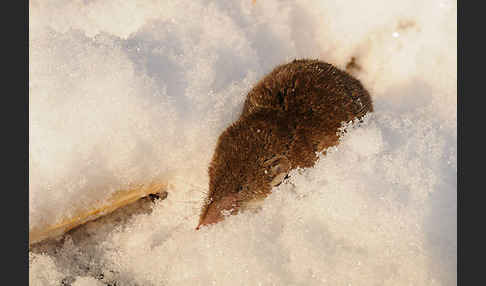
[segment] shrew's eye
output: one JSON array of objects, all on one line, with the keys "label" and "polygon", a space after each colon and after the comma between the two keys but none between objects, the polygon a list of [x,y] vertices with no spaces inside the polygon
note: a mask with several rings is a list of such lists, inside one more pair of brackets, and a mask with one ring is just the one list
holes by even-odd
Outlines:
[{"label": "shrew's eye", "polygon": [[243,190],[243,186],[239,186],[237,190],[239,192]]}]

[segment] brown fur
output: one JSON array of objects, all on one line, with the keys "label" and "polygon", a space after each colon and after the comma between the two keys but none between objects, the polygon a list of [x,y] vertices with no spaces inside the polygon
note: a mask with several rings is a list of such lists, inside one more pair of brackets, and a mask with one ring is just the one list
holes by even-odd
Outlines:
[{"label": "brown fur", "polygon": [[272,187],[282,179],[292,168],[313,166],[317,158],[316,152],[322,151],[338,143],[337,132],[342,123],[356,119],[373,110],[370,96],[358,80],[329,64],[314,60],[294,60],[293,62],[279,66],[261,80],[248,94],[240,118],[220,135],[209,169],[209,193],[201,212],[199,226],[218,222],[224,218],[224,213],[235,214],[247,202],[265,198],[271,191]]}]

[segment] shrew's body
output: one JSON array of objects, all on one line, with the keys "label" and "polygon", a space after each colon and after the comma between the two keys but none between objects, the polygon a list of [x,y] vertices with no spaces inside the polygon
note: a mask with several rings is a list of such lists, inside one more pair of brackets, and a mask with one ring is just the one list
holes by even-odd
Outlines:
[{"label": "shrew's body", "polygon": [[279,184],[291,169],[299,167],[312,167],[317,159],[317,153],[339,143],[337,132],[343,122],[348,122],[373,111],[371,97],[358,80],[329,64],[315,60],[294,60],[293,62],[279,66],[261,80],[248,94],[240,118],[224,131],[220,136],[209,169],[209,192],[201,212],[199,226],[218,222],[223,219],[225,213],[235,214],[248,203],[265,198],[271,191],[272,187]]}]

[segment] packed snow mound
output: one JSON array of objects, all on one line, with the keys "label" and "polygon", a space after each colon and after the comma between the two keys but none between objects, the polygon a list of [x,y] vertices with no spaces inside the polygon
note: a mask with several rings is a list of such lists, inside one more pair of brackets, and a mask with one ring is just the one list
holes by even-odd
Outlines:
[{"label": "packed snow mound", "polygon": [[[411,1],[404,3],[377,0],[340,3],[313,0],[297,1],[157,1],[29,1],[29,12],[29,172],[29,229],[49,225],[108,198],[113,192],[134,184],[162,181],[169,181],[169,196],[156,204],[150,214],[138,215],[111,231],[87,233],[91,244],[78,244],[67,236],[55,254],[29,253],[29,279],[31,285],[111,285],[256,285],[456,285],[457,99],[456,47],[457,43],[456,1]],[[257,213],[249,212],[229,217],[221,223],[195,231],[200,204],[207,187],[207,168],[219,134],[238,117],[246,94],[257,81],[276,66],[295,58],[317,58],[348,70],[371,92],[375,109],[362,123],[347,123],[339,145],[330,149],[312,168],[293,171],[289,180],[275,189]]]}]

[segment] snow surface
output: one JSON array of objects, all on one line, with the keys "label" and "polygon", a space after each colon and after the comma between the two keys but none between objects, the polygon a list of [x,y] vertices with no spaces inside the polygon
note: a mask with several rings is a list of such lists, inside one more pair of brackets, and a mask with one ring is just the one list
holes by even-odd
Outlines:
[{"label": "snow surface", "polygon": [[[82,244],[67,237],[55,252],[29,252],[29,277],[31,285],[60,285],[61,281],[75,285],[210,285],[456,285],[457,100],[456,80],[457,10],[455,1],[316,1],[236,0],[203,1],[31,0],[29,14],[29,78],[30,154],[29,229],[55,223],[79,210],[102,202],[111,192],[135,184],[166,180],[170,182],[169,197],[155,204],[151,213],[136,215],[108,231],[87,233],[89,244]],[[281,185],[266,199],[260,212],[231,216],[221,223],[195,231],[202,198],[207,188],[207,167],[219,134],[238,117],[246,94],[257,80],[281,63],[304,57],[321,59],[344,69],[353,56],[358,67],[351,70],[369,91],[374,101],[375,111],[358,127],[350,125],[340,144],[319,160],[314,168],[293,171],[290,181]]]}]

